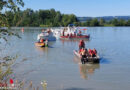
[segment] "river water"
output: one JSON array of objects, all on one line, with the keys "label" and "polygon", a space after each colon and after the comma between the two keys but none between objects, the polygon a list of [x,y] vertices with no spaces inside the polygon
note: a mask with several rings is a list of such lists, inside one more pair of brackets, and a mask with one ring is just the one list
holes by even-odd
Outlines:
[{"label": "river water", "polygon": [[51,42],[49,42],[49,47],[47,48],[40,48],[35,46],[34,44],[37,40],[37,36],[41,31],[40,29],[34,30],[26,29],[22,33],[20,29],[15,31],[18,32],[22,38],[20,39],[19,39],[15,37],[9,38],[9,45],[7,45],[5,50],[6,54],[11,55],[18,55],[18,59],[17,59],[12,67],[13,69],[13,74],[11,75],[14,79],[23,80],[24,80],[27,85],[31,81],[33,82],[33,86],[37,86],[42,90],[42,86],[40,85],[41,81],[46,81],[47,83],[47,90],[124,90],[129,90],[130,88],[130,77],[129,79],[130,73],[130,27],[88,27],[87,33],[91,35],[89,40],[85,40],[86,46],[88,48],[92,48],[90,49],[96,48],[101,59],[99,64],[88,64],[82,65],[73,53],[73,50],[78,49],[78,40],[74,40],[70,41],[68,40],[63,41],[59,40]]}]

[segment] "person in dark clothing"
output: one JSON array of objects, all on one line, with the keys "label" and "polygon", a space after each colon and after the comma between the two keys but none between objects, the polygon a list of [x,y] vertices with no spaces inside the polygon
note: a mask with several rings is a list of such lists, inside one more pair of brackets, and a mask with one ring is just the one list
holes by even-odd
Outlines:
[{"label": "person in dark clothing", "polygon": [[82,64],[85,64],[87,61],[87,49],[83,49],[83,51],[81,53],[81,60]]},{"label": "person in dark clothing", "polygon": [[85,48],[85,45],[84,40],[80,40],[79,45],[79,51],[81,48]]}]

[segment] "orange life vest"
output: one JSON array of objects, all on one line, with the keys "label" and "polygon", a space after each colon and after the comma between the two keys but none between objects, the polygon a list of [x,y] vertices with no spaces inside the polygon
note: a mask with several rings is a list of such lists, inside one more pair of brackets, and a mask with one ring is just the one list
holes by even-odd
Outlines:
[{"label": "orange life vest", "polygon": [[42,43],[45,41],[42,39],[39,41]]}]

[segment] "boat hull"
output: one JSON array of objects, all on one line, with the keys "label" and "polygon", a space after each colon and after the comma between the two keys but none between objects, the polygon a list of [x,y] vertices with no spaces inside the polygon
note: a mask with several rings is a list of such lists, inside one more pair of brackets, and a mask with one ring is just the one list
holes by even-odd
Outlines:
[{"label": "boat hull", "polygon": [[47,34],[49,33],[46,34],[42,33],[40,34],[40,38],[47,40],[46,39],[49,41],[56,41],[56,37],[52,34],[54,33]]},{"label": "boat hull", "polygon": [[47,36],[43,36],[40,38],[50,41],[56,41],[56,37],[51,37]]},{"label": "boat hull", "polygon": [[[88,63],[99,63],[100,57],[98,55],[95,57],[87,57],[85,61]],[[74,49],[74,53],[79,59],[81,62],[81,55],[75,50]]]},{"label": "boat hull", "polygon": [[45,47],[45,43],[41,43],[37,42],[36,41],[35,46],[41,47]]},{"label": "boat hull", "polygon": [[90,35],[84,35],[80,36],[60,36],[60,39],[86,39],[90,38]]}]

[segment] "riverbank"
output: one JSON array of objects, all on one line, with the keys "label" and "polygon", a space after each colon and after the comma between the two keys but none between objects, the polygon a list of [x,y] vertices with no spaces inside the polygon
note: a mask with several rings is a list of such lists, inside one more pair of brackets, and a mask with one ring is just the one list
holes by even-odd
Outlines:
[{"label": "riverbank", "polygon": [[[16,29],[21,30],[23,28],[29,30],[27,29],[33,30],[46,29],[49,27],[11,27],[10,28],[6,27],[1,27],[0,29],[9,29],[18,30]],[[93,27],[89,26],[87,27],[83,26],[83,27],[87,28],[90,27],[88,28],[101,27],[113,27],[117,28],[115,27],[119,28],[118,27],[122,28],[126,27],[126,26],[115,26],[106,24],[103,26],[95,26]],[[61,28],[59,27],[50,27],[51,28]],[[130,26],[127,26],[128,27],[130,27]],[[82,28],[82,27],[81,26],[81,28]]]}]

